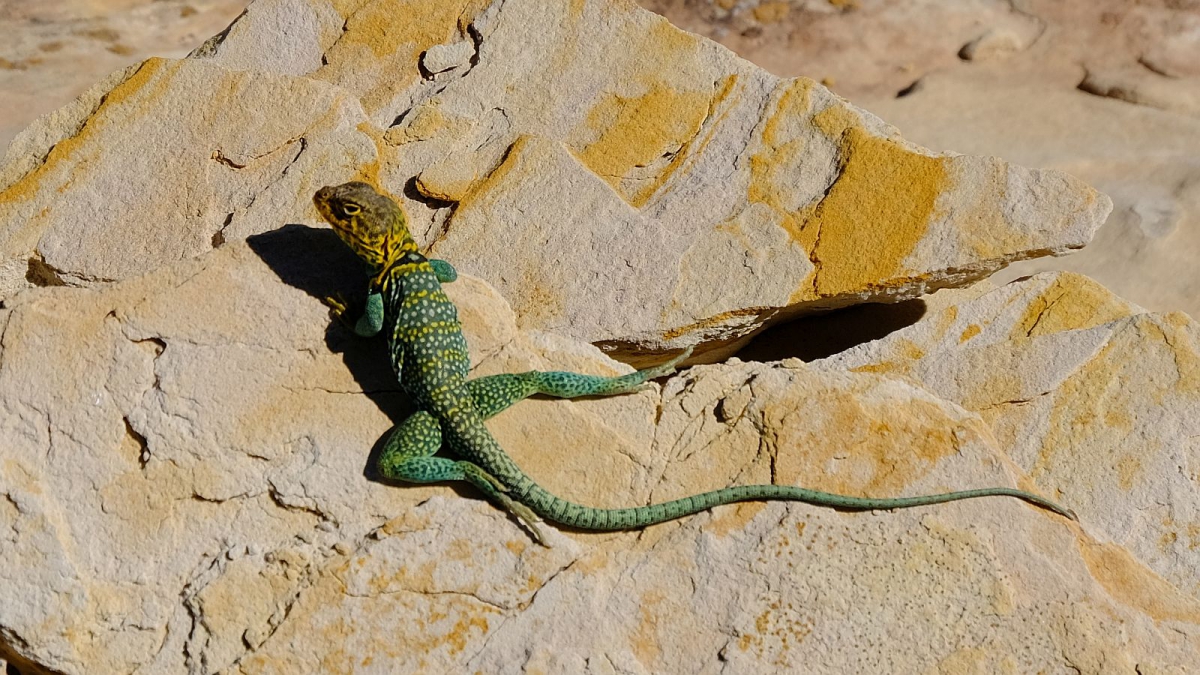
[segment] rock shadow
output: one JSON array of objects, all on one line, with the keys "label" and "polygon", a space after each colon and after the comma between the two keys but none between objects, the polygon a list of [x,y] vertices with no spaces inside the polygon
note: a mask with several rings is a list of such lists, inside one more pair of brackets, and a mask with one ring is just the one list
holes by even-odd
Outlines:
[{"label": "rock shadow", "polygon": [[764,362],[795,357],[807,362],[829,357],[861,344],[876,340],[915,323],[926,313],[926,303],[919,298],[890,304],[868,303],[808,316],[774,326],[762,332],[736,353],[737,357],[745,361]]}]

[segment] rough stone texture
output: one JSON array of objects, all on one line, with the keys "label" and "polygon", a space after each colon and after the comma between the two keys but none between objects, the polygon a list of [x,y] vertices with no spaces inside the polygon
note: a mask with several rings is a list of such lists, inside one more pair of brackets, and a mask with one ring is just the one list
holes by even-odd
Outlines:
[{"label": "rough stone texture", "polygon": [[[744,672],[803,667],[814,672],[980,670],[1099,672],[1102,667],[1181,673],[1200,656],[1200,603],[1106,535],[1107,516],[1083,489],[1047,482],[1084,508],[1083,528],[1015,500],[995,499],[893,513],[848,514],[796,504],[738,505],[638,533],[590,535],[546,529],[554,548],[534,546],[517,524],[470,492],[441,487],[392,487],[363,479],[368,447],[403,411],[378,342],[353,341],[328,323],[317,297],[345,286],[349,260],[328,231],[292,226],[140,277],[94,289],[48,288],[19,293],[4,311],[0,384],[4,545],[0,550],[0,614],[6,657],[61,672],[521,672],[525,671]],[[556,492],[599,505],[643,503],[718,485],[772,481],[868,495],[898,495],[993,484],[1030,484],[1003,452],[983,419],[914,385],[884,374],[805,366],[795,361],[702,366],[628,396],[574,402],[526,400],[495,419],[492,429],[521,465]],[[498,293],[468,275],[447,288],[461,310],[480,374],[539,367],[619,373],[594,347],[520,328]],[[1115,299],[1088,320],[1124,309]],[[1059,436],[1063,462],[1076,444]]]},{"label": "rough stone texture", "polygon": [[1091,532],[1104,540],[1120,544],[1178,588],[1194,596],[1200,594],[1200,503],[1196,488],[1200,468],[1200,325],[1183,313],[1153,314],[1117,298],[1090,279],[1069,273],[1045,273],[969,301],[948,306],[912,326],[821,362],[823,366],[899,375],[982,416],[1017,463],[1043,491],[1073,505]]},{"label": "rough stone texture", "polygon": [[[373,443],[408,412],[379,341],[356,341],[330,322],[318,297],[362,289],[357,260],[317,220],[307,201],[316,186],[358,176],[378,181],[406,200],[419,238],[468,273],[447,288],[465,323],[477,375],[534,368],[627,373],[586,340],[635,358],[665,341],[698,341],[713,359],[774,318],[853,301],[892,300],[974,278],[1019,257],[1083,245],[1106,209],[1106,198],[1063,174],[918,149],[885,124],[807,80],[781,81],[626,4],[258,0],[235,25],[184,60],[156,59],[116,73],[19,136],[0,171],[0,572],[0,664],[27,672],[817,672],[1189,672],[1200,659],[1200,582],[1196,504],[1200,329],[1182,314],[1151,314],[1077,275],[1043,276],[998,288],[979,286],[896,305],[906,330],[858,329],[842,341],[884,338],[821,361],[702,365],[622,398],[523,401],[488,424],[501,443],[536,479],[562,495],[602,507],[646,503],[735,483],[772,482],[885,497],[1001,484],[1036,489],[1080,511],[1079,526],[1012,499],[989,499],[893,513],[844,513],[797,504],[736,505],[636,533],[588,534],[545,527],[553,548],[536,547],[515,522],[467,489],[383,485],[367,475]],[[1000,10],[996,31],[971,50],[972,66],[1014,63],[1038,48],[1038,21]],[[801,6],[853,18],[858,3],[754,3],[755,21],[781,23]],[[1145,56],[1164,77],[1192,77],[1168,41]],[[985,29],[947,20],[949,59]],[[1077,92],[1038,105],[1101,99]],[[938,92],[937,78],[900,102]]]},{"label": "rough stone texture", "polygon": [[[997,274],[998,282],[1052,269],[1066,269],[1090,275],[1120,295],[1158,312],[1181,310],[1200,317],[1200,276],[1194,271],[1200,253],[1200,138],[1200,5],[1193,0],[1022,0],[927,1],[923,0],[790,0],[784,3],[767,0],[642,0],[683,27],[717,39],[746,58],[781,76],[803,75],[826,80],[835,91],[897,126],[907,138],[933,149],[999,156],[1022,165],[1059,168],[1085,180],[1114,198],[1114,214],[1080,256],[1020,262]],[[1020,37],[1021,49],[1004,58],[967,61],[963,49],[983,37],[1007,32]],[[780,5],[788,11],[763,11]]]},{"label": "rough stone texture", "polygon": [[[43,118],[15,141],[9,153],[23,170],[30,157],[44,157],[33,169],[4,172],[11,183],[0,195],[0,218],[5,224],[0,248],[11,285],[33,265],[56,283],[77,284],[127,278],[172,261],[193,256],[246,234],[309,218],[312,193],[324,184],[350,178],[357,166],[375,157],[372,140],[355,128],[366,120],[358,101],[336,87],[306,79],[230,71],[194,61],[152,59],[121,72],[83,97],[96,105],[77,107],[82,116],[63,114]],[[68,138],[55,138],[48,129],[61,121],[75,132]]]},{"label": "rough stone texture", "polygon": [[710,360],[729,352],[769,323],[794,314],[866,301],[902,299],[981,278],[1015,260],[1083,247],[1109,210],[1109,199],[1063,173],[1016,167],[994,159],[932,154],[902,140],[894,129],[807,79],[781,80],[625,2],[544,3],[529,0],[415,3],[261,0],[184,62],[152,60],[92,91],[72,113],[45,119],[15,141],[0,202],[0,247],[5,292],[30,283],[85,284],[123,278],[313,214],[306,201],[316,186],[361,174],[405,196],[421,243],[495,285],[514,305],[524,327],[551,330],[605,346],[634,362],[674,344],[702,342]]}]

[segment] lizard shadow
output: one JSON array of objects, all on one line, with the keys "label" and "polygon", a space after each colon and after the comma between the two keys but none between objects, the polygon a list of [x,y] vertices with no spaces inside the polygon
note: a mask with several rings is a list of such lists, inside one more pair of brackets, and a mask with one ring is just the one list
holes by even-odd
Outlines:
[{"label": "lizard shadow", "polygon": [[[292,223],[271,231],[247,237],[246,243],[283,282],[318,299],[339,294],[360,308],[365,301],[366,275],[362,261],[329,228],[318,228]],[[392,369],[385,338],[381,335],[370,338],[359,337],[330,317],[325,327],[324,340],[330,351],[340,355],[347,368],[366,396],[395,424],[403,421],[415,410],[400,388]]]}]

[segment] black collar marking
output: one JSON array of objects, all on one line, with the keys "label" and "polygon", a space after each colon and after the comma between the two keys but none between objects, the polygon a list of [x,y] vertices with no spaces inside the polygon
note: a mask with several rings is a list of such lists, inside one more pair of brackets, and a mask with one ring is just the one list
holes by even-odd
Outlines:
[{"label": "black collar marking", "polygon": [[400,266],[424,263],[429,261],[426,257],[417,252],[410,252],[393,261],[382,271],[374,278],[376,285],[380,285],[384,279],[388,278],[393,269]]}]

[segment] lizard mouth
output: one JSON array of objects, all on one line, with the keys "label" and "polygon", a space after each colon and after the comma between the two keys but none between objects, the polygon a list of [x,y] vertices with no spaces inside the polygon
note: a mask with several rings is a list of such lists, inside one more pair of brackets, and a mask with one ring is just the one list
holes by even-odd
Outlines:
[{"label": "lizard mouth", "polygon": [[332,225],[335,220],[331,203],[336,188],[329,186],[325,186],[318,190],[313,197],[313,203],[322,217]]}]

